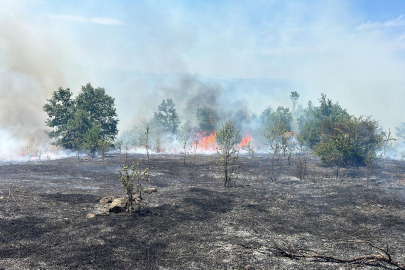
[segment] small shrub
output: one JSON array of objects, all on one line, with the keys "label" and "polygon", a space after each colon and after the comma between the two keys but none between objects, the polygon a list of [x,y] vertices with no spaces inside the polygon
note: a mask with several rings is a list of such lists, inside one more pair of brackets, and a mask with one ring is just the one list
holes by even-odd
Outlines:
[{"label": "small shrub", "polygon": [[239,131],[240,130],[234,131],[234,127],[232,121],[228,120],[222,127],[222,129],[218,132],[216,132],[216,140],[218,144],[218,152],[220,155],[221,162],[223,166],[224,172],[224,186],[231,186],[231,175],[232,171],[235,167],[235,164],[238,158],[238,151],[235,146],[237,142],[237,139]]},{"label": "small shrub", "polygon": [[[123,165],[123,170],[119,172],[119,179],[123,185],[126,198],[127,198],[126,209],[127,213],[132,213],[133,205],[133,195],[137,193],[139,196],[140,200],[142,200],[142,182],[149,173],[148,168],[142,171],[138,169],[138,166],[133,163],[131,167]],[[137,182],[137,184],[134,190],[134,183]]]}]

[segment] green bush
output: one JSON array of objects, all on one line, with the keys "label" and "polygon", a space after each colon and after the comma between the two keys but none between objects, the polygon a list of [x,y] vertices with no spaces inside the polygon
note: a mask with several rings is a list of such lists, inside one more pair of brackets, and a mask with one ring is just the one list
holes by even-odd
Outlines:
[{"label": "green bush", "polygon": [[379,151],[383,148],[385,141],[385,133],[380,130],[377,122],[368,117],[361,117],[357,118],[351,115],[337,103],[334,103],[323,94],[320,100],[320,105],[316,107],[309,104],[300,120],[300,131],[299,140],[313,150],[313,153],[319,157],[326,164],[341,166],[356,165],[368,165],[376,158]]},{"label": "green bush", "polygon": [[378,123],[369,117],[363,117],[357,118],[352,116],[351,118],[345,118],[335,122],[326,122],[322,124],[322,136],[320,142],[313,148],[314,152],[324,163],[328,164],[341,166],[356,165],[369,165],[377,156],[378,151],[382,149],[384,142],[384,133],[379,131]]}]

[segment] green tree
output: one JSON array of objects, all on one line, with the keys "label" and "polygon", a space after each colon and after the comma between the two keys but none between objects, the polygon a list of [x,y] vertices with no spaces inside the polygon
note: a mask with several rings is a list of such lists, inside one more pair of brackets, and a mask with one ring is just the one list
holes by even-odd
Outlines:
[{"label": "green tree", "polygon": [[368,165],[377,157],[377,153],[381,150],[385,141],[385,133],[380,131],[377,122],[369,117],[363,117],[357,118],[353,116],[349,118],[343,118],[336,122],[329,122],[322,128],[327,132],[324,132],[320,143],[315,146],[314,153],[319,156],[324,163],[340,166],[355,165]]},{"label": "green tree", "polygon": [[180,122],[179,117],[176,111],[174,102],[170,99],[167,99],[162,101],[158,108],[158,112],[154,112],[154,119],[158,125],[162,128],[164,132],[175,134],[177,130],[178,126]]},{"label": "green tree", "polygon": [[262,112],[261,116],[260,116],[263,128],[265,130],[277,125],[278,122],[281,122],[285,128],[289,131],[291,130],[291,126],[293,119],[292,114],[289,109],[289,108],[284,107],[280,106],[274,111],[271,107],[269,107]]},{"label": "green tree", "polygon": [[300,96],[298,92],[294,91],[292,93],[291,91],[290,98],[292,102],[293,107],[292,110],[294,114],[296,112],[296,108],[297,102],[299,98],[299,96]]},{"label": "green tree", "polygon": [[118,132],[117,126],[118,122],[114,100],[111,96],[107,95],[104,88],[93,88],[89,82],[86,86],[82,86],[81,92],[79,94],[76,99],[76,107],[85,111],[89,113],[91,121],[98,124],[100,128],[100,136],[105,139],[115,140],[114,139]]},{"label": "green tree", "polygon": [[71,147],[70,149],[74,150],[78,158],[79,152],[84,149],[85,135],[92,126],[93,125],[90,118],[90,114],[82,109],[79,109],[74,112],[73,118],[69,119],[67,126],[67,131],[65,137],[66,142],[68,142]]},{"label": "green tree", "polygon": [[312,103],[308,103],[308,107],[304,111],[304,115],[299,119],[300,133],[300,138],[306,145],[312,149],[321,141],[322,136],[327,136],[331,135],[333,123],[336,123],[342,120],[349,120],[351,116],[338,103],[334,103],[329,99],[326,98],[326,95],[322,94],[319,101],[321,106],[317,107],[312,106]]},{"label": "green tree", "polygon": [[58,90],[53,93],[52,98],[47,100],[48,102],[43,107],[44,111],[48,114],[48,118],[45,122],[47,126],[48,126],[54,129],[50,131],[45,131],[47,135],[51,138],[56,140],[51,144],[58,146],[68,149],[73,149],[72,141],[68,133],[69,132],[68,123],[74,116],[75,110],[75,103],[72,97],[73,94],[69,88],[64,89],[60,87]]},{"label": "green tree", "polygon": [[213,132],[215,129],[215,123],[213,114],[211,110],[205,107],[198,107],[196,110],[197,126],[199,131],[202,132],[206,131],[211,132]]},{"label": "green tree", "polygon": [[[78,153],[81,148],[88,150],[93,157],[99,149],[93,148],[97,145],[100,148],[100,141],[113,141],[118,131],[117,126],[118,120],[114,103],[114,99],[107,94],[103,88],[98,88],[94,89],[90,84],[82,87],[81,91],[76,99],[72,99],[72,93],[69,88],[65,89],[61,88],[54,92],[52,97],[43,107],[44,111],[48,114],[48,118],[45,123],[54,130],[46,131],[49,137],[56,140],[52,143],[63,148],[74,150]],[[95,138],[96,134],[99,137]]]},{"label": "green tree", "polygon": [[94,125],[89,129],[88,129],[83,138],[83,147],[88,153],[93,159],[100,148],[102,146],[103,140],[102,136],[101,135],[101,130],[100,126],[96,125]]},{"label": "green tree", "polygon": [[216,133],[216,141],[218,145],[218,152],[220,155],[224,171],[224,186],[231,186],[231,173],[236,161],[238,157],[238,151],[235,146],[237,143],[237,139],[239,130],[234,131],[234,126],[232,121],[228,120],[222,127],[220,131]]}]

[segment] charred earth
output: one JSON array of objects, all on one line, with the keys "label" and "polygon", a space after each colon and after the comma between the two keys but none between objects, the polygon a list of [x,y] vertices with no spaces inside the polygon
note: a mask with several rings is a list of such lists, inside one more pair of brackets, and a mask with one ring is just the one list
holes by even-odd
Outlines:
[{"label": "charred earth", "polygon": [[199,155],[183,164],[183,157],[176,155],[155,155],[151,157],[151,172],[149,181],[143,183],[145,188],[155,187],[158,191],[144,196],[145,207],[131,215],[124,213],[99,214],[99,200],[106,196],[123,196],[122,186],[118,179],[118,172],[123,164],[140,163],[146,166],[144,155],[119,155],[109,155],[105,160],[98,159],[80,160],[73,158],[22,163],[0,163],[0,269],[287,269],[364,269],[397,268],[377,261],[364,261],[359,264],[340,263],[318,258],[289,258],[279,249],[312,249],[338,257],[348,258],[376,253],[367,247],[349,241],[373,241],[376,245],[389,248],[389,253],[397,262],[405,263],[405,161],[380,161],[372,168],[341,168],[337,179],[336,168],[324,167],[314,157],[308,160],[306,177],[301,181],[297,176],[297,163],[294,159],[289,166],[287,160],[281,160],[276,182],[270,179],[269,174],[274,173],[269,156],[240,157],[238,175],[233,178],[232,187],[223,187],[222,170],[214,160],[214,156]]}]

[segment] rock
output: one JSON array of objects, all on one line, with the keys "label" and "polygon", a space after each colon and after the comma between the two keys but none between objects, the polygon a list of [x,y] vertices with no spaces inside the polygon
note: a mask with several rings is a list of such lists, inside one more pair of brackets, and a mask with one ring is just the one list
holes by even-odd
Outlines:
[{"label": "rock", "polygon": [[155,188],[147,188],[146,190],[145,188],[143,192],[147,194],[150,194],[154,192],[157,192],[157,189]]},{"label": "rock", "polygon": [[255,270],[255,268],[250,265],[246,265],[244,268],[244,270]]},{"label": "rock", "polygon": [[99,203],[102,205],[105,205],[107,203],[112,203],[115,198],[115,196],[108,196],[106,197],[102,197],[104,198],[100,199]]},{"label": "rock", "polygon": [[97,215],[93,213],[89,213],[88,215],[87,213],[87,218],[95,218],[96,216]]},{"label": "rock", "polygon": [[109,207],[109,212],[119,213],[120,212],[126,211],[126,207],[127,199],[125,198],[115,198],[112,202]]}]

